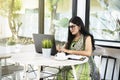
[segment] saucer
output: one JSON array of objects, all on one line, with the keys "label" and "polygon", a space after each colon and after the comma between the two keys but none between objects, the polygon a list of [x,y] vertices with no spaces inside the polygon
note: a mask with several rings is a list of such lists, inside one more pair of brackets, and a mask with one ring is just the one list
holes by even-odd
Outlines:
[{"label": "saucer", "polygon": [[63,61],[69,59],[66,57],[53,57],[57,60]]}]

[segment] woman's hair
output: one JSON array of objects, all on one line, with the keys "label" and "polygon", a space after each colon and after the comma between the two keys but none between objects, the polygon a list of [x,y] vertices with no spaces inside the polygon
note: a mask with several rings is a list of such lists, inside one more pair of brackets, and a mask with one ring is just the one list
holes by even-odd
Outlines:
[{"label": "woman's hair", "polygon": [[[80,27],[80,28],[79,32],[85,36],[85,40],[87,36],[91,36],[92,42],[93,51],[95,49],[94,44],[94,40],[93,35],[92,35],[87,31],[81,18],[77,16],[73,17],[69,20],[69,24],[70,22],[74,24],[75,24]],[[75,35],[71,35],[73,34],[70,32],[69,26],[68,28],[68,35],[67,44],[66,48],[69,49],[72,41],[74,39]]]}]

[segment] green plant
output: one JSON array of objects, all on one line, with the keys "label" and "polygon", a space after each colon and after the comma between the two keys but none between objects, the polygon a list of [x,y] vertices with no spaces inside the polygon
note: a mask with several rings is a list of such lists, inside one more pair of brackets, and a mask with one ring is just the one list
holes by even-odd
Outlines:
[{"label": "green plant", "polygon": [[67,18],[63,18],[59,20],[55,20],[54,19],[53,24],[59,27],[65,27],[63,28],[68,27],[69,19]]},{"label": "green plant", "polygon": [[11,45],[11,46],[16,44],[15,39],[13,38],[9,38],[7,42],[7,45]]},{"label": "green plant", "polygon": [[52,48],[53,44],[52,40],[44,39],[42,42],[42,48]]},{"label": "green plant", "polygon": [[20,0],[0,0],[0,16],[2,16],[8,19],[9,28],[10,28],[12,34],[11,37],[14,38],[18,37],[18,35],[20,28],[22,24],[21,19],[21,13],[20,12],[22,8],[22,1]]}]

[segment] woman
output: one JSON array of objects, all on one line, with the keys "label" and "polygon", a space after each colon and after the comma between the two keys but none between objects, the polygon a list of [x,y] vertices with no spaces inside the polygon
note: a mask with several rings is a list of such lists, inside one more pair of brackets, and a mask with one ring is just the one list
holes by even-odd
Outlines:
[{"label": "woman", "polygon": [[[77,74],[77,79],[80,80],[98,80],[100,79],[98,71],[98,69],[96,69],[96,67],[94,63],[92,57],[91,59],[91,55],[94,49],[95,49],[94,44],[94,40],[92,35],[86,30],[82,20],[80,17],[76,16],[72,18],[71,18],[69,22],[68,33],[68,38],[67,43],[66,43],[64,48],[57,47],[57,49],[58,51],[67,53],[68,55],[71,54],[80,55],[89,57],[89,61],[88,62],[81,65],[77,65],[75,66]],[[74,79],[71,73],[72,72],[70,67],[65,67],[61,70],[63,71],[68,70],[66,71],[67,73],[66,72],[67,77],[66,80],[74,80]],[[62,77],[63,76],[58,76],[58,80],[63,80]],[[61,71],[60,73],[62,73]]]}]

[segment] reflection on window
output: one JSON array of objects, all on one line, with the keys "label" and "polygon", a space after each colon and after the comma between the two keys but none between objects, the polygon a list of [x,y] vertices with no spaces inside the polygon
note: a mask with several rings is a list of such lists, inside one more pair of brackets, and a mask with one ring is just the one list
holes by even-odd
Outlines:
[{"label": "reflection on window", "polygon": [[106,40],[116,41],[120,41],[120,14],[119,16],[120,12],[120,4],[119,6],[120,0],[91,0],[90,7],[90,30],[93,34],[95,38],[95,39]]},{"label": "reflection on window", "polygon": [[55,35],[55,39],[61,41],[66,41],[67,39],[67,34],[68,30],[67,32],[68,28],[67,29],[68,25],[68,21],[70,17],[71,19],[72,13],[72,0],[45,0],[45,21],[44,25],[45,23],[45,27],[44,30],[45,34],[51,34]]},{"label": "reflection on window", "polygon": [[32,34],[37,32],[38,30],[38,0],[6,0],[8,1],[4,0],[0,0],[0,43],[3,43],[4,44],[8,42],[9,41],[15,42],[23,44],[31,43],[32,41]]}]

